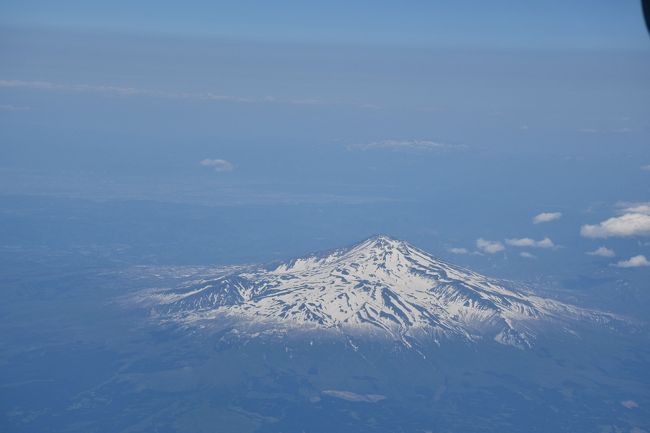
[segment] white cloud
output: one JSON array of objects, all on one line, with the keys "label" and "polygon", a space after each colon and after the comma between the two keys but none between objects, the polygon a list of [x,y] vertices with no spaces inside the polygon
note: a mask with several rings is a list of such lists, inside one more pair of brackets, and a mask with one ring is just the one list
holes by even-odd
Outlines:
[{"label": "white cloud", "polygon": [[476,245],[479,250],[489,254],[494,254],[499,252],[505,250],[505,248],[501,242],[497,241],[491,241],[480,238],[476,240]]},{"label": "white cloud", "polygon": [[322,394],[333,397],[353,402],[361,402],[374,403],[386,399],[386,396],[378,394],[360,394],[354,393],[350,391],[330,390],[323,390]]},{"label": "white cloud", "polygon": [[528,252],[521,252],[520,255],[521,257],[533,259],[537,257],[536,256]]},{"label": "white cloud", "polygon": [[536,246],[540,248],[553,248],[556,246],[555,245],[551,239],[547,237],[543,239],[539,241],[538,241]]},{"label": "white cloud", "polygon": [[467,254],[470,252],[465,248],[461,248],[453,247],[455,248],[450,248],[449,251],[454,254]]},{"label": "white cloud", "polygon": [[593,251],[587,252],[586,254],[594,256],[605,257],[613,257],[615,256],[615,252],[607,247],[602,246]]},{"label": "white cloud", "polygon": [[519,239],[507,239],[506,242],[509,245],[519,247],[530,247],[535,245],[536,241],[530,238],[521,238]]},{"label": "white cloud", "polygon": [[615,266],[622,268],[645,267],[650,266],[650,261],[647,260],[645,256],[641,255],[636,256],[632,257],[628,260],[620,261]]},{"label": "white cloud", "polygon": [[533,223],[536,224],[548,222],[560,219],[563,213],[559,212],[544,212],[537,215],[533,218]]},{"label": "white cloud", "polygon": [[582,225],[580,232],[583,237],[597,238],[618,237],[624,237],[650,235],[650,213],[633,212],[624,214],[618,217],[613,217],[595,225]]},{"label": "white cloud", "polygon": [[643,166],[642,165],[641,170],[647,171],[650,171],[650,164],[648,164]]},{"label": "white cloud", "polygon": [[62,84],[45,81],[6,80],[0,80],[0,87],[5,88],[23,88],[33,90],[60,91],[85,92],[105,93],[125,96],[138,95],[149,95],[151,96],[155,93],[161,96],[166,93],[154,92],[147,90],[129,87],[102,85],[74,84]]},{"label": "white cloud", "polygon": [[188,100],[259,104],[268,103],[276,103],[305,106],[332,105],[351,105],[365,110],[373,104],[361,103],[352,103],[325,101],[315,98],[279,98],[271,96],[247,96],[225,95],[208,91],[202,92],[190,92],[179,90],[170,91],[111,85],[75,84],[65,84],[46,81],[12,80],[6,80],[0,79],[0,88],[24,89],[40,91],[51,91],[81,93],[90,93],[124,97],[150,97],[154,98]]},{"label": "white cloud", "polygon": [[546,236],[543,240],[536,241],[530,238],[518,238],[506,239],[506,244],[517,247],[523,247],[546,248],[552,248],[556,246],[551,239]]},{"label": "white cloud", "polygon": [[200,164],[204,166],[211,167],[218,172],[226,172],[234,170],[235,166],[230,162],[226,160],[222,159],[207,159],[207,158],[200,161]]},{"label": "white cloud", "polygon": [[3,104],[1,105],[0,106],[0,111],[26,111],[30,109],[30,107],[24,106],[18,106],[7,104]]},{"label": "white cloud", "polygon": [[639,406],[637,402],[633,400],[625,400],[627,401],[622,401],[621,404],[622,405],[627,408],[629,409],[638,408]]},{"label": "white cloud", "polygon": [[650,215],[650,202],[640,202],[636,203],[630,203],[624,204],[622,208],[622,212],[627,213],[639,213],[647,215]]},{"label": "white cloud", "polygon": [[392,139],[359,144],[353,144],[347,147],[351,150],[362,150],[383,149],[411,151],[439,151],[463,149],[467,146],[446,143],[429,140],[407,139],[398,140]]},{"label": "white cloud", "polygon": [[615,134],[623,134],[627,133],[632,132],[632,129],[627,127],[622,127],[620,128],[603,129],[589,128],[584,128],[578,129],[578,132],[592,134],[608,134],[606,133]]}]

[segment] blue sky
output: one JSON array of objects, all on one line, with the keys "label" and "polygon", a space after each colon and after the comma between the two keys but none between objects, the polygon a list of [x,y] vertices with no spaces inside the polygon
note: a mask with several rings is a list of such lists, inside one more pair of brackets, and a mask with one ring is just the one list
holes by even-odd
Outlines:
[{"label": "blue sky", "polygon": [[102,2],[76,1],[7,1],[3,3],[3,23],[11,25],[111,31],[147,32],[227,37],[235,39],[339,43],[427,44],[450,46],[566,48],[570,47],[636,49],[645,47],[644,33],[640,11],[640,2],[629,0],[555,1],[536,2],[504,1],[485,2],[465,1],[416,1],[408,2],[370,1],[341,1],[319,2],[284,1],[264,2],[240,1],[197,1],[186,3],[162,1],[124,1]]},{"label": "blue sky", "polygon": [[[44,197],[61,201],[47,218],[40,213],[33,227],[7,219],[6,245],[37,240],[45,217],[60,233],[81,242],[100,242],[91,229],[81,237],[70,200],[86,200],[89,228],[113,207],[98,209],[95,203],[152,203],[147,215],[163,203],[175,209],[158,229],[144,229],[125,211],[111,218],[116,243],[133,241],[135,230],[151,248],[134,261],[175,248],[184,253],[166,259],[203,262],[268,260],[351,243],[377,232],[403,238],[444,257],[489,272],[527,278],[555,271],[567,278],[582,274],[647,276],[648,267],[623,265],[636,256],[650,257],[645,204],[650,200],[650,42],[637,1],[543,2],[326,2],[259,2],[20,2],[3,2],[0,8],[0,141],[0,188],[8,215],[21,211],[16,197]],[[562,213],[558,220],[535,224],[532,218],[543,212]],[[629,233],[615,230],[629,223],[638,228]],[[178,227],[195,225],[185,238]]]}]

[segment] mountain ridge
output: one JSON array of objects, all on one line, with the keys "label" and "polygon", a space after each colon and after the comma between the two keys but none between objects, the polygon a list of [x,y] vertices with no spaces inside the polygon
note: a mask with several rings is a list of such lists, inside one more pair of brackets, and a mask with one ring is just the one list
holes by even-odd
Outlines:
[{"label": "mountain ridge", "polygon": [[345,335],[362,335],[381,336],[410,345],[413,340],[432,339],[437,343],[444,338],[459,338],[470,342],[486,339],[522,348],[531,347],[539,330],[548,324],[559,325],[565,332],[573,332],[569,324],[585,320],[600,323],[612,321],[612,315],[584,309],[507,286],[497,280],[438,259],[406,242],[384,235],[375,235],[349,247],[311,254],[269,266],[252,265],[225,269],[222,276],[191,282],[183,286],[150,294],[156,317],[164,320],[192,325],[211,323],[226,318],[240,322],[239,331],[263,329],[267,332],[287,332],[291,330],[310,330],[333,331]]}]

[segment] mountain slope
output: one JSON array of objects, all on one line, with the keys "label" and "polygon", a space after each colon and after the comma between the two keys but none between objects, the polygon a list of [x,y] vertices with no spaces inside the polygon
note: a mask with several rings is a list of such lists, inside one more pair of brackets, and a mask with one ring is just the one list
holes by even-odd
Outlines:
[{"label": "mountain slope", "polygon": [[187,323],[205,322],[222,318],[241,319],[243,329],[287,330],[291,329],[336,331],[343,334],[385,336],[406,342],[429,336],[437,341],[441,338],[460,338],[471,341],[489,337],[501,343],[523,347],[531,345],[535,335],[541,327],[552,324],[564,327],[572,322],[584,320],[604,322],[612,317],[509,288],[495,280],[439,260],[407,243],[384,236],[376,236],[346,249],[309,256],[271,267],[239,267],[226,269],[214,278],[196,281],[174,290],[155,293],[149,297],[156,302],[155,311],[164,318]]}]

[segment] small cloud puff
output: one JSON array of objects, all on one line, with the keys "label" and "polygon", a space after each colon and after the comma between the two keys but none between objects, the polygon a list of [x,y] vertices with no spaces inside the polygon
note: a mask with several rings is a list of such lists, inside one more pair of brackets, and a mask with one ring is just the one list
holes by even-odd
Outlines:
[{"label": "small cloud puff", "polygon": [[641,170],[647,171],[650,171],[650,164],[648,164],[643,166],[642,165]]},{"label": "small cloud puff", "polygon": [[610,258],[615,256],[615,252],[607,247],[602,246],[593,251],[587,252],[586,254],[593,256],[606,257],[610,257]]},{"label": "small cloud puff", "polygon": [[328,396],[345,400],[353,402],[358,402],[375,403],[382,400],[386,399],[386,396],[379,394],[359,394],[349,391],[329,390],[325,390],[321,392]]},{"label": "small cloud puff", "polygon": [[501,242],[497,241],[492,241],[486,240],[482,238],[476,239],[476,245],[479,250],[486,253],[490,254],[494,254],[499,252],[505,250],[504,246]]},{"label": "small cloud puff", "polygon": [[648,215],[650,215],[650,202],[642,202],[638,203],[625,204],[623,207],[622,212],[627,213],[638,213]]},{"label": "small cloud puff", "polygon": [[30,110],[30,107],[24,106],[18,106],[6,104],[0,104],[0,111],[25,111]]},{"label": "small cloud puff", "polygon": [[511,246],[520,247],[550,248],[556,247],[551,239],[546,236],[543,240],[536,241],[530,238],[520,238],[506,239],[506,243]]},{"label": "small cloud puff", "polygon": [[536,256],[528,252],[522,252],[521,251],[520,256],[526,258],[535,259],[536,257]]},{"label": "small cloud puff", "polygon": [[610,218],[598,224],[592,225],[582,225],[580,232],[583,237],[597,238],[618,237],[645,236],[650,235],[650,205],[646,204],[639,204],[624,209],[625,213],[620,216]]},{"label": "small cloud puff", "polygon": [[465,248],[461,248],[453,247],[455,248],[450,248],[449,251],[454,254],[467,254],[470,252]]},{"label": "small cloud puff", "polygon": [[534,224],[538,224],[552,221],[560,219],[562,217],[562,213],[560,212],[544,212],[537,215],[533,218],[533,222]]},{"label": "small cloud puff", "polygon": [[646,267],[650,266],[650,261],[648,261],[644,255],[639,255],[632,257],[628,260],[620,261],[616,264],[617,267],[622,268]]},{"label": "small cloud puff", "polygon": [[403,139],[399,140],[393,139],[376,141],[370,143],[354,144],[348,146],[348,150],[361,150],[386,149],[397,151],[439,151],[463,149],[467,146],[446,143],[429,140],[415,139]]},{"label": "small cloud puff", "polygon": [[621,405],[629,409],[638,408],[639,406],[637,402],[633,400],[627,400],[621,402]]},{"label": "small cloud puff", "polygon": [[200,164],[204,166],[211,167],[218,172],[228,172],[234,170],[235,166],[230,162],[226,160],[222,159],[211,159],[207,158],[200,161]]}]

